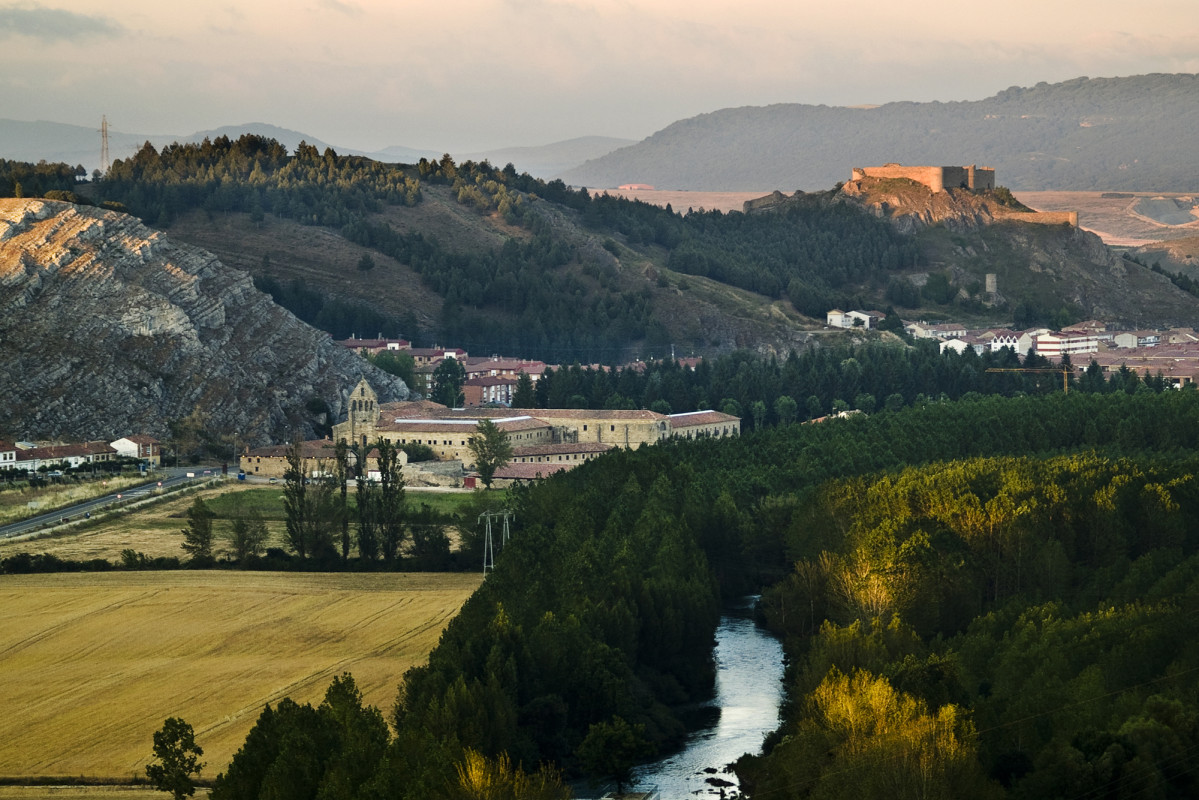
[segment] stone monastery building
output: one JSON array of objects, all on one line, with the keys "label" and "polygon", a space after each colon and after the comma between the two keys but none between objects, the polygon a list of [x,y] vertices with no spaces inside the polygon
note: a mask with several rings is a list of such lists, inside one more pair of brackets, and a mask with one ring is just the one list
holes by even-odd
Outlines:
[{"label": "stone monastery building", "polygon": [[426,401],[379,404],[372,388],[363,380],[354,388],[349,399],[347,420],[333,427],[333,439],[367,446],[381,437],[396,444],[420,443],[429,446],[439,460],[460,460],[469,469],[475,465],[467,444],[481,418],[490,419],[506,434],[514,450],[513,463],[576,462],[590,459],[613,447],[635,448],[676,436],[688,438],[734,436],[740,433],[740,418],[713,410],[666,415],[646,410],[527,409],[492,408],[451,409]]}]

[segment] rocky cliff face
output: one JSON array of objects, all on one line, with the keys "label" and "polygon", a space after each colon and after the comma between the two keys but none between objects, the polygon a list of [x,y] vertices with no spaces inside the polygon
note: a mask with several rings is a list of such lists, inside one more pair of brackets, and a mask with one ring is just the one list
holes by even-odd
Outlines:
[{"label": "rocky cliff face", "polygon": [[335,417],[344,414],[345,393],[364,375],[383,401],[406,398],[409,392],[401,381],[378,371],[316,329],[307,326],[255,289],[248,274],[228,268],[206,251],[175,244],[128,215],[45,200],[0,200],[0,420],[0,435],[29,438],[113,439],[136,431],[167,438],[170,422],[198,412],[209,432],[252,444],[285,438],[296,427],[311,435],[313,398],[324,400]]},{"label": "rocky cliff face", "polygon": [[846,182],[841,190],[841,195],[862,205],[880,218],[888,219],[895,228],[904,234],[912,234],[927,226],[940,225],[959,233],[976,230],[1008,215],[1009,211],[987,197],[964,190],[951,190],[934,193],[924,186],[909,180],[869,178]]}]

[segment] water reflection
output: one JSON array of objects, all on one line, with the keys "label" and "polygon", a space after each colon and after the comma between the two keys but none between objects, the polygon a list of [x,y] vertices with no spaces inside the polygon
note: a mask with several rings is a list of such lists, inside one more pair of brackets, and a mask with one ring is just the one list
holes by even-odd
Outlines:
[{"label": "water reflection", "polygon": [[656,785],[662,800],[677,800],[728,796],[738,791],[736,775],[724,771],[726,766],[747,752],[759,753],[764,735],[777,728],[782,692],[783,657],[781,643],[754,624],[749,614],[751,598],[743,608],[732,611],[724,617],[716,633],[716,694],[703,710],[712,719],[690,735],[683,750],[635,771],[635,781],[638,787]]}]

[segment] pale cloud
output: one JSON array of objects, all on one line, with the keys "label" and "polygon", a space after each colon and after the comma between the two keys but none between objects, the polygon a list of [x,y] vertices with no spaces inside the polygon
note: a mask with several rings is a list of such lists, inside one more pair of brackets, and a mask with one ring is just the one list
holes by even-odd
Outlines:
[{"label": "pale cloud", "polygon": [[112,37],[123,33],[123,28],[119,23],[104,16],[95,16],[31,5],[0,7],[0,38],[20,36],[49,41],[73,40],[94,37]]},{"label": "pale cloud", "polygon": [[351,17],[360,17],[363,13],[363,9],[358,5],[340,0],[319,0],[318,5],[321,9],[329,10]]}]

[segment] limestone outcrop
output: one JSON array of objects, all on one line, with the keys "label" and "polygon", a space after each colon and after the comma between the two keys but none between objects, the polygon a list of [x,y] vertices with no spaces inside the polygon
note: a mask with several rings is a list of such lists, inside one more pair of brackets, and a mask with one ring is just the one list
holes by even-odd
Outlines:
[{"label": "limestone outcrop", "polygon": [[887,220],[902,233],[911,234],[927,226],[940,225],[959,233],[968,232],[1001,221],[1014,221],[1029,224],[1078,225],[1077,212],[1040,213],[1026,208],[1005,206],[989,193],[979,193],[967,189],[953,188],[936,191],[917,181],[904,178],[883,178],[864,175],[844,184],[840,191],[840,196],[861,204],[877,216]]},{"label": "limestone outcrop", "polygon": [[248,274],[227,267],[207,251],[176,244],[127,215],[68,203],[40,200],[0,199],[0,418],[0,435],[24,438],[110,439],[139,431],[168,438],[171,422],[196,413],[209,433],[252,445],[282,439],[297,429],[311,436],[318,397],[335,417],[344,414],[345,392],[365,376],[384,402],[409,396],[403,382],[374,368],[277,305],[254,287]]}]

